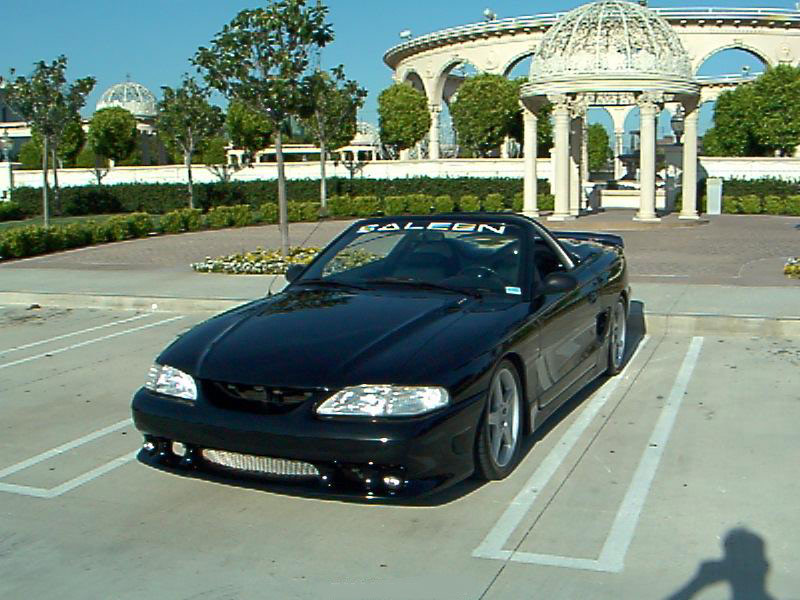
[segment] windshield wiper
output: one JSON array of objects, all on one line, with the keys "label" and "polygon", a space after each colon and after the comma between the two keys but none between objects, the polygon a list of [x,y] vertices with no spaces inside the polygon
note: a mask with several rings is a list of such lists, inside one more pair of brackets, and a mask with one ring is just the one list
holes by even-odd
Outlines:
[{"label": "windshield wiper", "polygon": [[305,284],[326,286],[344,289],[351,289],[366,290],[367,288],[363,286],[351,283],[335,280],[319,278],[313,278],[311,279],[305,279],[294,282],[295,285],[305,285]]},{"label": "windshield wiper", "polygon": [[388,277],[383,278],[371,279],[366,281],[367,284],[381,284],[398,285],[412,287],[418,289],[426,289],[446,291],[470,296],[476,298],[483,298],[483,293],[476,289],[471,289],[446,285],[433,282],[411,279]]}]

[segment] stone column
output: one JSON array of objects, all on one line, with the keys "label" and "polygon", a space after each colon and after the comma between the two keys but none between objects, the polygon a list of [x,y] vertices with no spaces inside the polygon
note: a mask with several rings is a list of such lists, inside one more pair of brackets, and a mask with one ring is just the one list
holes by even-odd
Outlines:
[{"label": "stone column", "polygon": [[437,104],[428,105],[431,119],[431,126],[429,136],[429,159],[434,160],[438,160],[440,157],[440,120],[441,106]]},{"label": "stone column", "polygon": [[554,168],[554,182],[555,206],[553,215],[547,219],[553,221],[563,221],[572,219],[569,208],[569,164],[570,160],[569,153],[570,111],[567,96],[558,96],[550,99],[554,104],[552,113],[554,124],[554,148],[553,157],[555,161]]},{"label": "stone column", "polygon": [[523,214],[530,217],[539,217],[538,205],[537,154],[537,139],[538,119],[532,111],[523,106],[524,142],[523,157],[524,155],[524,180],[523,203]]},{"label": "stone column", "polygon": [[571,216],[576,217],[580,215],[581,186],[582,182],[582,166],[581,162],[582,154],[582,125],[583,117],[577,116],[571,120],[570,140],[569,195],[569,211]]},{"label": "stone column", "polygon": [[410,156],[411,150],[409,149],[403,149],[405,150],[400,150],[399,155],[399,160],[403,161],[407,161],[410,160]]},{"label": "stone column", "polygon": [[659,222],[655,208],[656,193],[655,182],[656,144],[656,118],[660,109],[652,94],[643,93],[637,101],[640,111],[640,208],[634,219],[638,221],[651,222]]},{"label": "stone column", "polygon": [[624,164],[620,157],[624,151],[624,129],[615,129],[614,133],[615,135],[615,146],[614,169],[614,174],[615,180],[619,180],[623,178],[625,174],[624,171]]},{"label": "stone column", "polygon": [[693,106],[685,106],[683,146],[682,184],[682,207],[679,219],[695,220],[699,218],[697,207],[697,179],[698,123],[699,110],[695,102]]}]

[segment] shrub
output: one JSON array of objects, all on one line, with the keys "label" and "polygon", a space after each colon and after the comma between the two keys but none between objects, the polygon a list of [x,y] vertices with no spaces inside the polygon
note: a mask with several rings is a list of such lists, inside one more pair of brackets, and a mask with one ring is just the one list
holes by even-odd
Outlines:
[{"label": "shrub", "polygon": [[498,193],[492,193],[488,194],[484,200],[483,205],[484,210],[491,212],[498,212],[504,210],[504,199],[502,195]]},{"label": "shrub", "polygon": [[198,231],[203,227],[204,223],[202,212],[200,209],[190,209],[186,208],[169,212],[162,217],[160,223],[160,228],[163,233],[179,233],[182,231]]},{"label": "shrub", "polygon": [[547,193],[545,194],[540,194],[537,199],[538,210],[543,211],[550,211],[554,210],[554,206],[555,198],[552,194]]},{"label": "shrub", "polygon": [[249,205],[243,204],[239,204],[231,207],[233,226],[236,227],[245,227],[253,224],[256,220],[255,216]]},{"label": "shrub", "polygon": [[761,214],[763,211],[763,205],[760,197],[751,194],[751,195],[742,196],[739,203],[740,209],[739,213],[746,214]]},{"label": "shrub", "polygon": [[422,214],[420,215],[430,214],[433,208],[433,197],[426,194],[412,194],[407,197],[408,208],[408,212],[412,214]]},{"label": "shrub", "polygon": [[231,207],[225,206],[219,206],[210,209],[206,215],[206,222],[208,226],[213,229],[220,229],[230,227],[233,225],[234,217]]},{"label": "shrub", "polygon": [[407,200],[406,196],[387,196],[384,201],[384,214],[389,216],[405,214],[407,209]]},{"label": "shrub", "polygon": [[277,223],[279,219],[278,216],[278,207],[276,203],[269,202],[262,204],[260,211],[260,216],[259,220],[262,222],[272,224]]},{"label": "shrub", "polygon": [[291,222],[312,222],[318,220],[318,216],[321,204],[313,202],[289,202],[287,207],[288,211],[288,220]]},{"label": "shrub", "polygon": [[786,197],[786,206],[785,204],[786,214],[792,216],[800,216],[800,195],[795,195]]},{"label": "shrub", "polygon": [[352,216],[354,213],[351,198],[347,196],[333,196],[328,201],[328,205],[331,215],[336,216]]},{"label": "shrub", "polygon": [[137,238],[146,236],[155,229],[152,217],[146,213],[133,213],[128,216],[128,229],[131,236]]},{"label": "shrub", "polygon": [[380,214],[381,210],[381,204],[377,196],[358,196],[352,199],[352,207],[356,216],[363,217],[368,217]]},{"label": "shrub", "polygon": [[21,207],[16,203],[12,201],[0,201],[0,222],[16,220],[20,220],[25,218],[25,214]]},{"label": "shrub", "polygon": [[480,201],[478,197],[474,195],[466,195],[461,197],[459,203],[459,207],[460,211],[465,212],[475,212],[480,210]]},{"label": "shrub", "polygon": [[772,215],[781,215],[786,214],[787,204],[786,199],[782,197],[774,195],[771,195],[764,198],[763,207],[763,212]]},{"label": "shrub", "polygon": [[520,213],[523,211],[524,205],[524,198],[523,193],[518,193],[513,196],[511,204],[511,208],[513,212]]},{"label": "shrub", "polygon": [[450,195],[441,195],[434,198],[434,211],[437,213],[449,213],[454,211],[455,207],[455,204]]}]

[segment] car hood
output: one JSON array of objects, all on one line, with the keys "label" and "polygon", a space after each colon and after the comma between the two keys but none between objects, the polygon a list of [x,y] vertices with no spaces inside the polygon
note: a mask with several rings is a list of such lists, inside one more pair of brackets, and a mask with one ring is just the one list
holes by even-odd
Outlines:
[{"label": "car hood", "polygon": [[224,314],[199,325],[174,342],[159,358],[159,362],[187,371],[198,378],[244,384],[307,388],[336,388],[363,383],[427,383],[418,379],[429,370],[415,358],[426,345],[465,317],[468,307],[481,301],[450,294],[385,293],[378,291],[352,292],[298,288]]}]

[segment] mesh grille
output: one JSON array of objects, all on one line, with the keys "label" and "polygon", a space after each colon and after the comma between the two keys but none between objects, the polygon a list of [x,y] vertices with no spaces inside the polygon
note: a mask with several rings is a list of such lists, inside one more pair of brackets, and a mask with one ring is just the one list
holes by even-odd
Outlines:
[{"label": "mesh grille", "polygon": [[283,477],[319,477],[319,470],[313,465],[306,462],[244,454],[205,448],[202,452],[204,459],[216,465],[240,471]]}]

